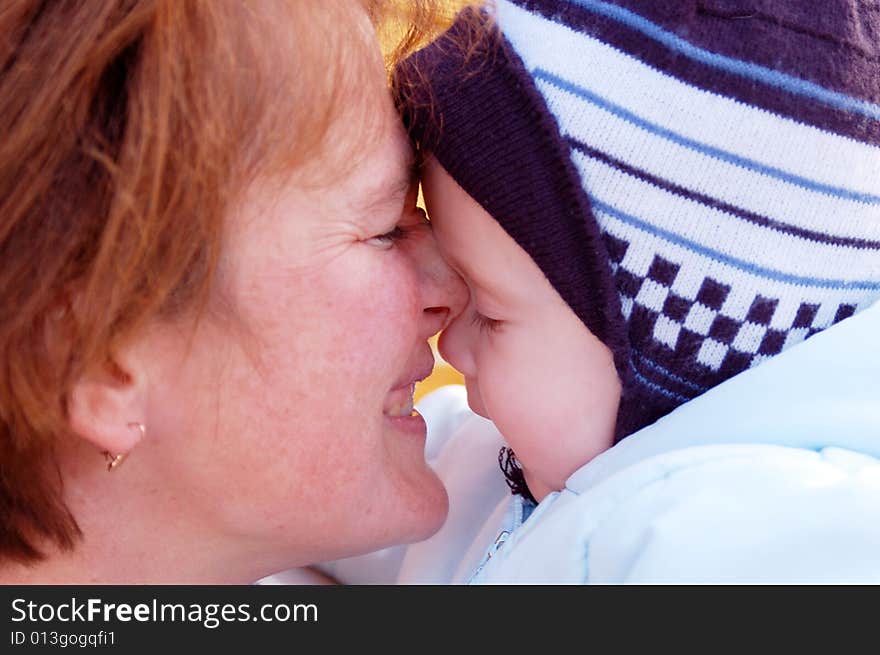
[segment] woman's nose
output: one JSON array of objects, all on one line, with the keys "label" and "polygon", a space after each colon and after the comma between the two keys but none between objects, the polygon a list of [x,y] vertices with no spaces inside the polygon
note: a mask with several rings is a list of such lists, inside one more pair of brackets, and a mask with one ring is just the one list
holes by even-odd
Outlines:
[{"label": "woman's nose", "polygon": [[415,254],[420,271],[422,292],[424,338],[427,339],[443,329],[457,316],[463,311],[468,301],[468,289],[461,277],[450,267],[442,257],[432,232],[429,227],[427,232],[421,240],[421,246]]}]

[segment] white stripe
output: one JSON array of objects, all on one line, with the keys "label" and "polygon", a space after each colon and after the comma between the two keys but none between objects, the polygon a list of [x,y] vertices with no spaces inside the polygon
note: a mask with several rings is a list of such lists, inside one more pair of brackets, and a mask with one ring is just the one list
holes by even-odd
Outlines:
[{"label": "white stripe", "polygon": [[[681,82],[600,41],[527,11],[504,0],[498,0],[499,20],[505,34],[530,70],[540,66],[650,121],[712,146],[818,182],[876,195],[880,190],[880,149],[849,138],[833,134]],[[755,148],[755,143],[764,145],[759,153]]]},{"label": "white stripe", "polygon": [[743,260],[764,268],[805,277],[862,281],[880,281],[880,251],[820,243],[791,235],[746,221],[726,212],[674,194],[613,168],[602,162],[575,152],[573,158],[580,171],[584,186],[592,197],[619,210],[637,217],[651,224],[734,258]]},{"label": "white stripe", "polygon": [[826,326],[831,324],[834,318],[838,308],[837,303],[823,303],[820,307],[813,320],[813,324],[816,326]]},{"label": "white stripe", "polygon": [[[736,320],[744,321],[753,302],[756,298],[756,290],[743,285],[739,284],[732,286],[727,296],[724,303],[721,308],[721,313]],[[757,292],[766,295],[766,291],[760,288]]]},{"label": "white stripe", "polygon": [[[855,304],[860,310],[880,297],[877,291],[834,289],[796,285],[771,279],[742,270],[665,240],[602,212],[596,212],[604,230],[630,244],[621,266],[639,276],[643,276],[655,254],[680,265],[680,270],[672,286],[673,292],[690,300],[696,297],[700,284],[707,277],[732,288],[721,310],[722,314],[738,319],[744,319],[753,299],[759,294],[764,297],[780,299],[770,326],[781,330],[789,329],[802,302],[820,304],[821,308],[813,323],[818,327],[828,326],[841,303]],[[638,262],[634,269],[629,268],[629,262]]]},{"label": "white stripe", "polygon": [[563,133],[589,145],[612,157],[669,182],[783,223],[837,236],[880,240],[880,205],[873,206],[851,200],[833,197],[746,169],[699,152],[646,131],[600,108],[548,84],[538,84],[545,94],[549,107],[558,118]]}]

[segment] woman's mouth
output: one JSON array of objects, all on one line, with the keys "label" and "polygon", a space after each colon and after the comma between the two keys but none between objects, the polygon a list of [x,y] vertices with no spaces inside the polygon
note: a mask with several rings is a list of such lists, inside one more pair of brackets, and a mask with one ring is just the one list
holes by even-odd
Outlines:
[{"label": "woman's mouth", "polygon": [[413,409],[413,395],[415,388],[415,382],[393,389],[387,394],[383,407],[384,422],[396,433],[404,433],[414,437],[424,439],[426,434],[426,424],[422,416]]},{"label": "woman's mouth", "polygon": [[434,357],[431,353],[431,350],[426,343],[424,350],[416,354],[415,360],[407,373],[398,379],[394,386],[385,397],[385,401],[382,407],[382,413],[389,418],[396,419],[416,417],[421,421],[421,417],[418,412],[413,409],[413,395],[416,390],[416,383],[428,377],[434,369]]},{"label": "woman's mouth", "polygon": [[430,375],[433,369],[434,359],[426,343],[424,351],[417,354],[416,360],[404,376],[398,379],[393,388],[386,394],[383,405],[383,415],[400,429],[410,430],[423,435],[425,428],[424,420],[418,412],[414,410],[414,395],[416,383],[424,379]]}]

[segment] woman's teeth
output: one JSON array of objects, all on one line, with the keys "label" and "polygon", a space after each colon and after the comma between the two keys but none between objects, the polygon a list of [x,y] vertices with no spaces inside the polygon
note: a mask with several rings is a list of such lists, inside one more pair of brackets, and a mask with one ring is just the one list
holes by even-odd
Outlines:
[{"label": "woman's teeth", "polygon": [[412,415],[413,409],[413,402],[411,397],[409,401],[397,406],[392,407],[388,412],[388,415],[393,417],[408,416]]},{"label": "woman's teeth", "polygon": [[384,412],[388,416],[393,417],[414,416],[414,404],[413,397],[415,386],[414,384],[409,387],[408,393],[402,390],[395,393],[391,403],[388,404]]}]

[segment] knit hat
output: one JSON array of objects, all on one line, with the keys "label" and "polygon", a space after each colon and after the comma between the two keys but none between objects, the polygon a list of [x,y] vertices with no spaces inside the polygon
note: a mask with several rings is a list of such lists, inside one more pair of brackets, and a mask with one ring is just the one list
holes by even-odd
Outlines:
[{"label": "knit hat", "polygon": [[830,5],[804,12],[759,1],[760,8],[738,13],[732,0],[654,2],[646,0],[496,0],[500,33],[484,15],[468,9],[442,38],[406,61],[396,76],[399,105],[411,134],[529,255],[587,328],[611,349],[623,387],[616,437],[620,439],[729,377],[843,319],[880,298],[880,38],[875,39],[873,56],[858,51],[852,36],[860,30],[880,37],[880,12],[845,13]]},{"label": "knit hat", "polygon": [[467,193],[473,197],[534,260],[551,284],[591,332],[611,349],[619,374],[625,375],[628,357],[617,293],[608,266],[608,257],[596,223],[590,217],[589,203],[557,126],[515,52],[483,14],[471,9],[465,10],[450,30],[435,43],[413,55],[398,71],[396,86],[402,113],[411,135],[423,150],[429,151]]}]

